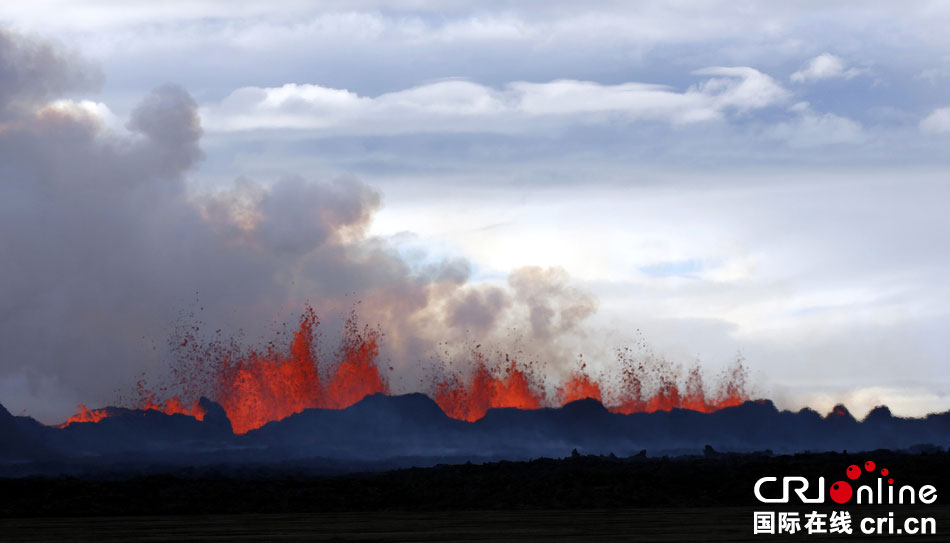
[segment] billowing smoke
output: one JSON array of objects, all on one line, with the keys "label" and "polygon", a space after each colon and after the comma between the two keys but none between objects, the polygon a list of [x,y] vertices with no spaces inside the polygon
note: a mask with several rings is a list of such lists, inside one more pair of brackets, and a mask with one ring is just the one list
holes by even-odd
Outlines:
[{"label": "billowing smoke", "polygon": [[[106,128],[97,104],[60,99],[69,93],[94,89],[101,78],[96,68],[50,44],[0,31],[0,255],[4,264],[0,279],[0,394],[5,405],[49,421],[63,418],[78,402],[105,405],[144,372],[158,373],[167,363],[164,341],[183,313],[201,306],[201,320],[212,327],[260,333],[278,320],[293,320],[306,302],[322,315],[343,315],[358,304],[361,319],[385,331],[383,357],[410,376],[421,374],[424,363],[449,350],[464,353],[475,342],[499,345],[516,342],[536,349],[532,356],[552,365],[572,363],[584,319],[596,310],[591,296],[573,287],[564,271],[531,268],[514,271],[507,284],[469,284],[470,265],[463,260],[447,259],[422,265],[407,261],[387,241],[366,235],[382,195],[356,178],[316,180],[304,176],[270,180],[241,179],[214,192],[195,192],[186,179],[203,157],[197,104],[185,90],[171,85],[156,89],[132,111],[124,132]],[[394,392],[411,391],[414,377],[392,383]]]}]

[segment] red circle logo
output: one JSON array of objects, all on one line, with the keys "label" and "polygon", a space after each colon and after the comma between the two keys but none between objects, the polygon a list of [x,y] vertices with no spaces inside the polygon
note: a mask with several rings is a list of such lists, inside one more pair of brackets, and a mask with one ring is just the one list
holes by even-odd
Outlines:
[{"label": "red circle logo", "polygon": [[844,481],[839,481],[832,484],[830,488],[829,495],[833,501],[839,504],[843,504],[849,501],[853,495],[853,491],[851,485]]}]

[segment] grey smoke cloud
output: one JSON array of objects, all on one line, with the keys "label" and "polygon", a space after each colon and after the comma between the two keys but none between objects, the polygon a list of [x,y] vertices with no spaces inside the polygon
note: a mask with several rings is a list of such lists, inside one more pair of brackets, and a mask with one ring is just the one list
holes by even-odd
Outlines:
[{"label": "grey smoke cloud", "polygon": [[472,289],[463,293],[451,303],[448,321],[451,326],[462,328],[469,328],[477,332],[482,333],[493,328],[496,323],[496,318],[501,310],[510,306],[512,300],[503,289],[496,287],[491,287],[480,289]]},{"label": "grey smoke cloud", "polygon": [[50,422],[63,418],[77,403],[105,404],[115,400],[117,390],[127,392],[141,372],[160,373],[168,361],[163,342],[181,313],[193,307],[196,291],[203,307],[202,320],[223,328],[262,335],[275,319],[293,319],[303,303],[310,302],[319,313],[343,314],[359,299],[362,318],[386,331],[386,354],[399,369],[410,371],[438,342],[465,338],[473,329],[486,341],[503,333],[503,327],[520,326],[540,340],[573,329],[593,310],[594,302],[568,289],[565,273],[531,269],[513,274],[510,286],[469,285],[470,264],[463,259],[448,258],[420,265],[409,262],[384,240],[366,236],[367,227],[381,204],[380,192],[351,176],[325,181],[289,175],[266,185],[245,178],[218,192],[194,193],[186,179],[204,156],[200,144],[202,132],[196,101],[182,88],[170,85],[156,88],[132,110],[125,135],[107,130],[97,116],[72,101],[49,102],[64,93],[98,81],[98,72],[58,47],[2,32],[0,40],[0,252],[4,265],[0,280],[0,345],[0,403]]},{"label": "grey smoke cloud", "polygon": [[578,329],[579,325],[596,311],[597,302],[590,294],[571,285],[566,271],[560,268],[543,269],[539,267],[524,267],[513,272],[509,278],[509,283],[515,292],[515,297],[527,307],[533,335],[539,339],[547,340],[553,337],[561,337]]},{"label": "grey smoke cloud", "polygon": [[0,27],[0,111],[3,119],[24,114],[29,114],[33,106],[66,90],[97,88],[101,84],[102,76],[98,69],[72,54],[47,42],[12,34]]},{"label": "grey smoke cloud", "polygon": [[198,147],[202,131],[195,101],[185,90],[173,85],[166,85],[155,90],[132,111],[127,127],[134,132],[142,134],[155,144],[156,157],[166,169],[166,175],[175,176],[193,165],[204,156]]}]

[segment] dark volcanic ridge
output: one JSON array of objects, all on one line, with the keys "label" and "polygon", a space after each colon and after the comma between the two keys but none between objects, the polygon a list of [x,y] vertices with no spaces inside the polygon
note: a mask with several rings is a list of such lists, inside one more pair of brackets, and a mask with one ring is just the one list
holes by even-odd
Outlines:
[{"label": "dark volcanic ridge", "polygon": [[493,409],[475,423],[448,418],[434,401],[422,394],[391,396],[375,394],[345,409],[310,409],[240,435],[234,433],[223,409],[207,399],[200,400],[207,413],[202,422],[184,414],[168,415],[158,411],[112,408],[112,415],[98,422],[74,423],[62,428],[46,426],[28,417],[12,415],[0,405],[0,475],[16,476],[40,473],[64,473],[122,465],[134,470],[173,466],[308,464],[336,473],[407,466],[505,459],[518,460],[542,457],[561,457],[575,448],[583,454],[633,456],[645,450],[651,456],[701,453],[707,445],[720,452],[772,451],[776,454],[816,451],[907,449],[923,443],[945,446],[950,439],[950,411],[921,418],[894,418],[887,407],[877,407],[859,422],[841,405],[823,417],[809,408],[796,412],[778,410],[770,400],[758,400],[708,413],[680,409],[627,415],[611,413],[595,400],[580,400],[561,407],[532,410]]}]

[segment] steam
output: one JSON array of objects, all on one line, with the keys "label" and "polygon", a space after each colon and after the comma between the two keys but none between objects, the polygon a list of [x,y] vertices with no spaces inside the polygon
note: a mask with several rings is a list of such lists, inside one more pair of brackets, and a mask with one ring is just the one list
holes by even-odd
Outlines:
[{"label": "steam", "polygon": [[37,106],[68,90],[86,90],[98,86],[102,78],[101,72],[76,56],[60,49],[49,43],[12,34],[0,27],[0,120],[8,121],[32,114]]},{"label": "steam", "polygon": [[[79,403],[105,405],[144,372],[158,372],[165,364],[164,335],[198,292],[204,322],[254,334],[279,319],[292,319],[308,301],[320,315],[344,315],[358,300],[360,317],[385,332],[383,357],[411,375],[445,343],[504,342],[517,329],[550,365],[571,362],[584,320],[596,310],[593,297],[572,286],[565,271],[528,268],[513,272],[507,284],[469,283],[470,265],[466,260],[449,258],[420,265],[405,260],[387,240],[367,236],[367,229],[383,201],[379,191],[352,177],[327,180],[290,176],[267,183],[243,178],[215,192],[195,192],[186,179],[202,159],[201,124],[195,100],[183,89],[170,85],[153,90],[132,112],[124,134],[109,130],[95,106],[59,99],[70,92],[92,89],[102,78],[96,69],[54,45],[0,31],[0,254],[6,264],[0,278],[0,345],[0,388],[4,404],[48,421],[60,420]],[[412,390],[412,380],[394,384],[394,393]]]}]

